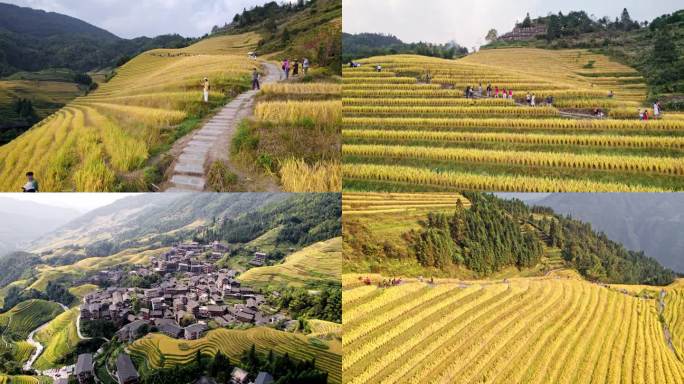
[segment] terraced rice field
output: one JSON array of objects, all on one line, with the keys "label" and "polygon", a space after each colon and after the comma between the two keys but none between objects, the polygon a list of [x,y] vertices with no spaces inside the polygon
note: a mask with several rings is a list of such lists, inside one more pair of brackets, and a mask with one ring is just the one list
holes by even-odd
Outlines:
[{"label": "terraced rice field", "polygon": [[343,345],[345,352],[342,362],[344,383],[644,383],[680,383],[684,381],[684,364],[666,344],[655,300],[644,300],[575,278],[555,275],[545,278],[512,279],[507,283],[496,281],[474,282],[438,282],[434,285],[412,282],[386,289],[358,284],[358,275],[344,275],[343,280]]},{"label": "terraced rice field", "polygon": [[338,237],[330,240],[317,243],[305,248],[286,257],[282,263],[272,266],[253,268],[240,275],[239,279],[252,285],[263,286],[271,285],[276,286],[284,285],[291,286],[304,286],[308,283],[329,281],[336,282],[340,280],[342,264],[342,238]]},{"label": "terraced rice field", "polygon": [[76,327],[77,318],[80,314],[78,306],[57,316],[48,325],[35,335],[35,340],[41,343],[45,348],[33,366],[37,369],[43,370],[63,366],[58,362],[74,349],[79,340]]},{"label": "terraced rice field", "polygon": [[12,376],[0,375],[0,384],[52,384],[53,380],[49,377],[45,377],[41,376],[40,377],[32,376],[23,376],[25,375]]},{"label": "terraced rice field", "polygon": [[224,91],[247,86],[250,72],[255,64],[245,55],[259,40],[258,34],[223,36],[204,40],[188,48],[175,50],[161,49],[143,53],[117,70],[117,75],[88,96],[76,99],[20,137],[0,148],[0,191],[20,191],[26,171],[35,171],[43,191],[82,191],[147,190],[140,172],[131,178],[131,174],[142,169],[151,155],[162,150],[179,138],[178,125],[188,118],[205,112],[201,97],[201,81],[207,76],[213,85],[210,97],[214,107],[226,100]]},{"label": "terraced rice field", "polygon": [[282,188],[286,192],[339,192],[342,187],[340,156],[340,129],[342,118],[342,104],[340,100],[342,84],[331,82],[304,83],[300,82],[283,82],[279,83],[264,84],[255,109],[255,116],[261,124],[258,152],[277,159]]},{"label": "terraced rice field", "polygon": [[680,280],[680,281],[676,283],[667,291],[664,302],[665,302],[665,307],[663,315],[669,327],[672,337],[672,342],[681,359],[684,359],[684,316],[681,312],[681,309],[684,308],[684,282]]},{"label": "terraced rice field", "polygon": [[465,207],[470,207],[470,202],[463,196],[456,193],[431,193],[413,194],[373,193],[345,193],[342,198],[343,204],[343,215],[350,216],[365,215],[363,216],[400,213],[405,214],[410,212],[419,213],[424,213],[448,209],[454,209],[459,201]]},{"label": "terraced rice field", "polygon": [[28,337],[29,333],[41,325],[47,322],[64,311],[59,304],[42,300],[29,300],[18,304],[10,310],[4,313],[0,314],[0,326],[7,327],[7,332],[11,332],[18,340],[22,340]]},{"label": "terraced rice field", "polygon": [[[684,121],[674,115],[655,121],[639,121],[637,112],[646,98],[646,83],[634,69],[611,61],[606,57],[579,50],[550,51],[531,49],[497,49],[482,51],[457,61],[406,55],[375,57],[361,60],[361,68],[343,68],[343,173],[344,189],[350,191],[404,191],[487,190],[537,192],[589,192],[684,191]],[[466,86],[478,87],[481,82],[485,91],[488,84],[513,91],[513,98],[485,98],[467,99],[463,96]],[[603,119],[586,118],[597,107],[610,116]],[[528,106],[525,101],[526,93],[535,94],[537,106]],[[554,97],[553,105],[542,105],[548,96]],[[384,72],[374,72],[374,66],[380,64]],[[607,97],[611,90],[615,97]]]},{"label": "terraced rice field", "polygon": [[322,320],[314,319],[306,321],[311,329],[311,334],[308,336],[315,337],[327,337],[331,336],[339,338],[343,337],[342,336],[342,328],[341,324],[336,323]]},{"label": "terraced rice field", "polygon": [[339,341],[329,341],[329,349],[325,349],[309,342],[307,337],[290,333],[278,331],[268,328],[254,328],[246,330],[236,330],[220,329],[212,331],[205,337],[199,340],[177,340],[158,334],[149,335],[133,343],[129,348],[133,356],[144,359],[150,367],[157,368],[162,366],[168,367],[193,361],[198,350],[205,354],[213,355],[219,350],[226,355],[233,361],[238,360],[243,352],[255,345],[259,353],[268,353],[269,349],[279,354],[289,353],[290,357],[297,359],[316,359],[316,367],[329,373],[329,383],[341,383],[341,347]]}]

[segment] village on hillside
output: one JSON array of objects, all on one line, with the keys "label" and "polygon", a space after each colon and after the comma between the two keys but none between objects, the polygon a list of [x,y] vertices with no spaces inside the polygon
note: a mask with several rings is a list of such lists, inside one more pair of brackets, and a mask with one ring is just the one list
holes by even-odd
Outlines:
[{"label": "village on hillside", "polygon": [[[150,333],[158,332],[173,338],[191,340],[200,339],[208,330],[220,327],[232,327],[269,326],[285,330],[296,329],[297,321],[269,306],[264,295],[237,280],[239,272],[232,269],[217,269],[214,263],[224,257],[229,248],[216,241],[210,244],[192,242],[177,244],[160,256],[152,257],[148,266],[138,266],[127,272],[116,270],[102,271],[92,277],[93,281],[114,284],[122,279],[125,273],[140,276],[158,275],[161,281],[148,288],[127,288],[112,286],[90,293],[84,297],[80,310],[80,325],[85,326],[91,321],[109,320],[118,326],[116,336],[120,342],[132,342]],[[122,353],[116,358],[116,371],[114,375],[119,384],[130,384],[138,382],[139,376],[128,354]],[[80,384],[94,383],[95,378],[92,354],[80,354],[73,371]],[[232,384],[247,384],[247,372],[237,367],[232,372]],[[267,253],[256,252],[249,264],[256,267],[265,265]],[[260,372],[253,384],[270,384],[274,380],[268,372]],[[56,382],[66,384],[66,378],[61,378]],[[278,296],[278,291],[270,293]],[[67,371],[67,376],[73,372]]]}]

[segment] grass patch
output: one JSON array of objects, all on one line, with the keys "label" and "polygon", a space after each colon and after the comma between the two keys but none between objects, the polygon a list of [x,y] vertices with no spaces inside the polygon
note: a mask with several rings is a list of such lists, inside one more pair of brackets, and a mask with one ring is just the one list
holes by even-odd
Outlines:
[{"label": "grass patch", "polygon": [[217,192],[230,192],[234,190],[234,188],[238,181],[237,175],[230,171],[226,162],[222,161],[215,161],[210,167],[207,177],[207,184],[212,191]]}]

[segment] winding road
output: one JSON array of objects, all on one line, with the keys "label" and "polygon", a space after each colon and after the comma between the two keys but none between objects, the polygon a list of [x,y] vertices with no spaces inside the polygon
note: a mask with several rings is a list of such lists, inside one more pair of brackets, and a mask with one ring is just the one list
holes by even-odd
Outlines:
[{"label": "winding road", "polygon": [[[249,116],[253,113],[255,98],[259,91],[255,90],[250,90],[239,95],[229,103],[217,114],[200,128],[190,135],[189,140],[186,140],[178,150],[179,155],[173,165],[172,176],[163,191],[172,192],[205,191],[207,179],[206,170],[214,161],[219,160],[227,161],[229,169],[238,176],[240,182],[249,181],[250,175],[240,172],[239,168],[230,160],[229,148],[240,121]],[[267,62],[261,62],[267,73],[261,80],[262,84],[277,82],[279,78],[280,70],[277,65]],[[268,181],[266,186],[259,186],[254,189],[270,191],[279,191],[278,185]]]},{"label": "winding road", "polygon": [[[35,348],[28,361],[24,364],[23,369],[27,371],[31,370],[33,365],[44,349],[44,346],[40,343],[34,340],[35,334],[44,328],[49,324],[51,320],[43,324],[31,332],[28,337],[26,341],[30,344]],[[64,305],[60,303],[56,303],[60,305],[65,312],[70,309]]]}]

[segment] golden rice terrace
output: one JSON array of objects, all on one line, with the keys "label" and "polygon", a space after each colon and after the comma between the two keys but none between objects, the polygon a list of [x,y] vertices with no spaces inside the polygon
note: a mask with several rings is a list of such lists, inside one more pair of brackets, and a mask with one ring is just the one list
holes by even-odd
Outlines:
[{"label": "golden rice terrace", "polygon": [[[633,69],[612,61],[606,57],[581,50],[550,51],[534,49],[498,49],[482,51],[457,61],[407,55],[384,56],[360,60],[361,67],[344,69],[343,104],[343,164],[344,188],[348,191],[415,191],[490,190],[530,192],[593,192],[684,191],[684,121],[664,114],[661,119],[639,120],[639,110],[645,110],[646,86],[643,78]],[[488,83],[494,90],[512,92],[514,98],[486,97]],[[478,90],[481,83],[484,97],[466,98],[464,93],[468,85]],[[535,96],[536,106],[530,106],[525,99],[528,94]],[[594,115],[598,110],[603,113],[602,119]],[[383,66],[381,73],[374,70],[377,65]]]}]

